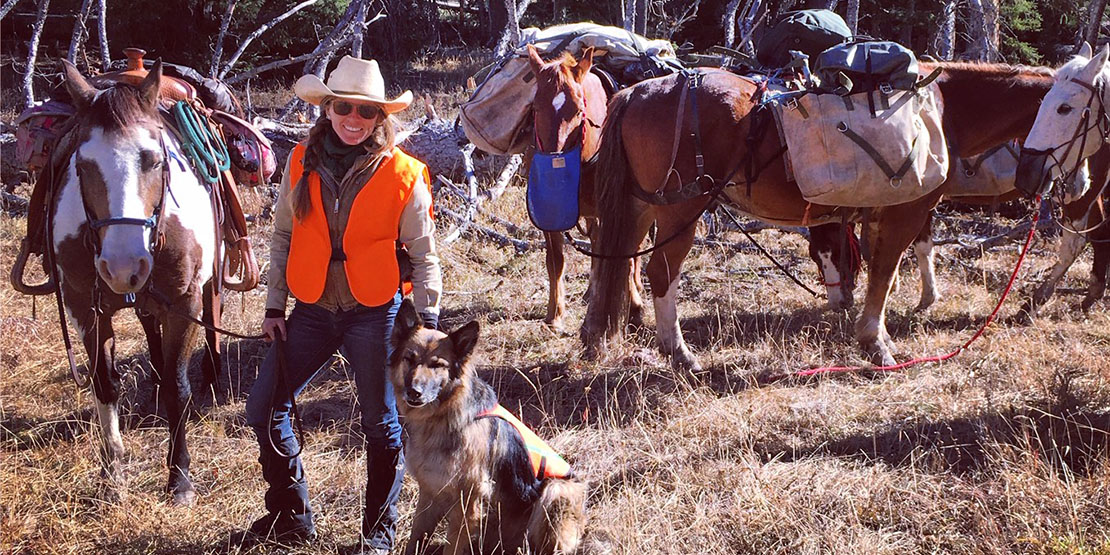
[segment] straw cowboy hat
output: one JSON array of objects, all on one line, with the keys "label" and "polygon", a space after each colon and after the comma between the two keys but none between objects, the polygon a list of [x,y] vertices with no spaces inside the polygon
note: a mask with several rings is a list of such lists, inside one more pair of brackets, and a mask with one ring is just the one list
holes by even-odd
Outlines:
[{"label": "straw cowboy hat", "polygon": [[316,76],[311,74],[300,77],[294,86],[294,92],[300,98],[314,105],[319,105],[328,97],[346,100],[370,102],[377,104],[388,114],[396,113],[407,108],[413,100],[412,92],[407,90],[393,100],[386,97],[384,80],[376,61],[360,59],[345,55],[328,77],[326,84]]}]

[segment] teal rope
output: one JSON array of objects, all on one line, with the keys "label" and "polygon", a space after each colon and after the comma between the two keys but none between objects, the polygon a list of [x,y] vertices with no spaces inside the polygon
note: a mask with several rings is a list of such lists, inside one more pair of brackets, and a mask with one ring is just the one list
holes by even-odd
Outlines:
[{"label": "teal rope", "polygon": [[230,157],[225,143],[186,101],[178,101],[171,110],[178,128],[182,136],[182,146],[185,153],[201,177],[209,184],[216,183],[219,179],[220,173],[230,168]]}]

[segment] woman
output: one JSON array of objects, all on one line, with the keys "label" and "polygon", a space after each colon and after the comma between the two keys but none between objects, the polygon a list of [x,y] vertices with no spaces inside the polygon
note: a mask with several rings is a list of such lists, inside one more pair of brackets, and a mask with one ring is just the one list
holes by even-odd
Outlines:
[{"label": "woman", "polygon": [[[411,91],[389,100],[377,62],[344,57],[325,83],[313,75],[304,75],[293,87],[298,97],[324,110],[306,140],[294,148],[287,164],[275,210],[264,332],[274,341],[247,399],[247,418],[259,441],[262,473],[269,486],[265,496],[267,514],[253,523],[242,539],[249,543],[271,538],[284,542],[312,540],[315,533],[304,472],[289,417],[291,392],[297,395],[341,346],[354,374],[367,452],[367,479],[361,541],[363,550],[386,554],[393,545],[398,499],[404,472],[401,433],[392,389],[387,374],[388,340],[402,295],[399,257],[411,259],[411,292],[427,326],[437,327],[442,277],[433,237],[432,199],[427,168],[394,145],[396,120],[391,115],[411,105]],[[286,302],[290,292],[297,302],[286,320]]]}]

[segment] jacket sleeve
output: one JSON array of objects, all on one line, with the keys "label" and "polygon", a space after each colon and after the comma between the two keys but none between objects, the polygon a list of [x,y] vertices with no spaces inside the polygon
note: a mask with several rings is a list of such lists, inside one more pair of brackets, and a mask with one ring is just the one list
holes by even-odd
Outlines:
[{"label": "jacket sleeve", "polygon": [[273,212],[274,224],[270,247],[270,264],[268,273],[267,294],[265,308],[280,310],[284,315],[289,294],[286,278],[286,272],[293,222],[293,211],[291,197],[290,161],[287,161],[279,189],[278,197],[275,203]]},{"label": "jacket sleeve", "polygon": [[440,310],[439,305],[442,289],[442,276],[440,262],[436,249],[434,234],[436,229],[432,215],[433,201],[429,182],[428,184],[423,175],[415,185],[409,201],[401,212],[398,238],[406,247],[413,266],[413,298],[416,309],[422,314],[438,315]]}]

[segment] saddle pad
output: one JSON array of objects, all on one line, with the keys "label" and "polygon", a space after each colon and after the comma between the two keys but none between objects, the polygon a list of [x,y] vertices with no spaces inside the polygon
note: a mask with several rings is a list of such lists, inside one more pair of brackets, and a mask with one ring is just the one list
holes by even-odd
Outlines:
[{"label": "saddle pad", "polygon": [[[940,123],[941,114],[935,103],[935,84],[921,89],[884,94],[875,92],[841,96],[833,94],[807,94],[774,104],[774,113],[785,137],[795,179],[803,197],[810,202],[831,206],[872,207],[893,205],[913,201],[935,190],[946,180],[949,164],[947,147]],[[869,106],[868,94],[873,94],[874,117]]]}]

